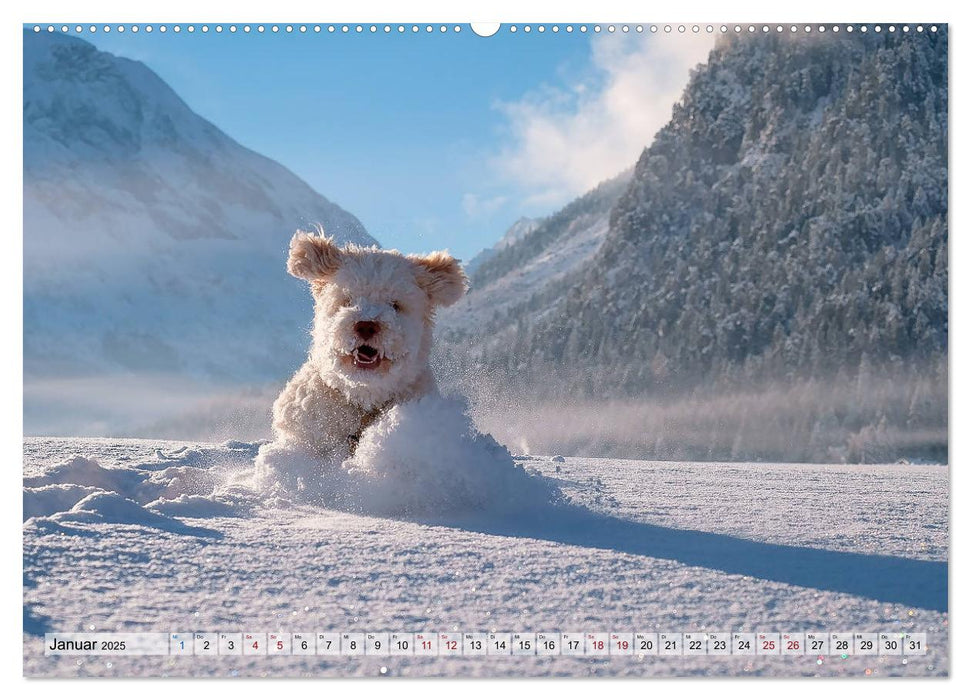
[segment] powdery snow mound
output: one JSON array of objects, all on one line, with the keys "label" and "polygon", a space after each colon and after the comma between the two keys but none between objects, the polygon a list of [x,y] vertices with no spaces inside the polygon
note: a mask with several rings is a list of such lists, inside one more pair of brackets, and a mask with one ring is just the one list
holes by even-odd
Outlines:
[{"label": "powdery snow mound", "polygon": [[133,524],[167,530],[181,530],[186,528],[179,521],[148,509],[132,500],[111,492],[95,492],[84,498],[72,507],[68,512],[55,514],[51,519],[59,523],[77,522],[82,523],[100,523]]},{"label": "powdery snow mound", "polygon": [[363,433],[354,457],[342,465],[354,482],[353,496],[365,512],[415,515],[472,512],[506,512],[547,505],[557,496],[555,489],[541,476],[528,474],[524,468],[514,462],[510,453],[490,436],[479,434],[467,413],[467,406],[458,400],[427,396],[421,400],[397,406]]},{"label": "powdery snow mound", "polygon": [[556,489],[546,478],[528,472],[514,461],[510,453],[490,436],[479,433],[469,417],[467,404],[457,399],[429,396],[394,407],[363,432],[354,456],[340,463],[322,463],[293,445],[274,443],[262,446],[257,461],[258,480],[265,490],[278,496],[359,513],[411,517],[508,513],[546,506],[560,498]]},{"label": "powdery snow mound", "polygon": [[218,517],[231,517],[237,515],[236,510],[232,504],[201,496],[183,494],[173,499],[160,499],[149,504],[148,509],[162,514],[177,517],[201,518]]},{"label": "powdery snow mound", "polygon": [[34,488],[24,487],[23,492],[23,514],[24,520],[36,517],[44,517],[71,510],[73,506],[100,489],[73,484],[51,484]]},{"label": "powdery snow mound", "polygon": [[40,487],[56,484],[69,484],[93,487],[109,491],[129,491],[138,486],[142,480],[136,472],[125,470],[111,470],[103,468],[96,461],[79,456],[76,456],[69,461],[55,466],[40,476],[24,478],[24,487]]},{"label": "powdery snow mound", "polygon": [[252,461],[260,445],[235,442],[203,449],[190,449],[184,446],[167,452],[157,447],[145,461],[133,461],[126,455],[119,466],[105,467],[95,459],[74,455],[51,466],[46,465],[24,476],[23,519],[36,527],[62,530],[78,523],[104,523],[127,524],[202,536],[213,536],[211,531],[186,524],[178,518],[204,519],[240,516],[248,513],[262,501],[261,493],[251,487]]}]

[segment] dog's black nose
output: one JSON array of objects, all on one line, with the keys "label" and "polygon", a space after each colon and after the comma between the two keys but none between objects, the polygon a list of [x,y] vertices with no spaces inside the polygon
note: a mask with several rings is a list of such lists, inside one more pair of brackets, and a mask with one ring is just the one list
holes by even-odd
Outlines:
[{"label": "dog's black nose", "polygon": [[363,321],[355,323],[354,328],[355,333],[362,339],[366,341],[370,339],[380,331],[380,327],[377,322],[369,321]]}]

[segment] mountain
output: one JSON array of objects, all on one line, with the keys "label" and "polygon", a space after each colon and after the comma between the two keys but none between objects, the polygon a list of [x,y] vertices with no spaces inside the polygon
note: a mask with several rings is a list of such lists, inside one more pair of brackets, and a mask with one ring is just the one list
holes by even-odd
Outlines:
[{"label": "mountain", "polygon": [[[594,255],[554,287],[515,308],[498,323],[486,323],[469,342],[488,365],[535,376],[553,366],[584,370],[581,385],[635,394],[664,384],[690,385],[732,375],[784,376],[788,373],[821,374],[870,363],[934,362],[947,352],[947,33],[938,34],[865,36],[842,35],[731,37],[719,42],[706,66],[695,73],[671,119],[640,157],[629,185],[609,212],[609,227]],[[511,269],[498,254],[478,268],[469,306],[497,280],[526,270],[522,260]]]},{"label": "mountain", "polygon": [[[553,434],[569,436],[572,454],[702,459],[881,460],[904,458],[947,460],[948,216],[947,28],[934,33],[773,35],[722,37],[703,66],[695,70],[669,122],[642,153],[623,192],[596,214],[604,229],[592,254],[559,277],[529,267],[539,262],[543,226],[481,265],[473,276],[473,290],[456,312],[469,311],[466,322],[448,319],[441,355],[451,361],[450,375],[489,383],[482,422],[501,439],[545,446]],[[569,206],[557,215],[563,230],[581,223]],[[518,289],[513,283],[529,271],[545,283]]]},{"label": "mountain", "polygon": [[297,227],[319,223],[339,240],[374,244],[357,218],[322,196],[281,165],[238,144],[192,110],[148,66],[100,51],[76,37],[24,32],[24,369],[26,386],[58,379],[99,376],[156,376],[231,383],[285,378],[305,353],[312,306],[304,285],[285,274],[285,257],[289,238]]},{"label": "mountain", "polygon": [[520,217],[493,246],[481,251],[464,264],[465,271],[471,275],[485,262],[491,259],[499,252],[512,245],[534,230],[541,223],[543,219],[524,217]]},{"label": "mountain", "polygon": [[489,333],[503,328],[526,312],[533,300],[553,283],[579,271],[582,265],[596,254],[607,232],[611,209],[628,185],[632,171],[625,171],[572,202],[556,213],[544,219],[519,219],[493,247],[477,255],[468,266],[472,291],[455,305],[440,312],[437,325],[439,335],[444,341],[462,343],[472,335]]}]

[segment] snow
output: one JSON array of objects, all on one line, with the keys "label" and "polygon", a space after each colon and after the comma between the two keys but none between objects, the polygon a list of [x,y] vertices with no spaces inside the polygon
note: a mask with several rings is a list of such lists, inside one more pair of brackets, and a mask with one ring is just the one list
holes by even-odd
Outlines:
[{"label": "snow", "polygon": [[484,249],[470,259],[464,266],[467,273],[471,276],[480,265],[494,257],[496,253],[513,245],[535,230],[542,222],[542,218],[519,217],[498,241],[489,248]]},{"label": "snow", "polygon": [[[457,406],[418,402],[371,426],[354,459],[330,469],[344,478],[322,490],[294,491],[260,477],[255,462],[273,451],[267,443],[212,444],[110,439],[25,438],[24,492],[24,663],[27,676],[336,676],[377,676],[381,666],[400,676],[615,675],[947,675],[948,480],[946,467],[931,465],[710,464],[510,455],[491,440],[470,431]],[[43,631],[72,631],[861,631],[928,632],[929,654],[924,657],[770,657],[585,658],[225,657],[207,659],[143,657],[68,659],[39,654]]]},{"label": "snow", "polygon": [[363,432],[354,456],[340,464],[329,464],[321,471],[319,461],[290,446],[271,443],[261,447],[257,460],[257,486],[262,492],[359,513],[399,516],[427,516],[462,513],[507,513],[555,501],[557,493],[542,480],[531,478],[503,447],[490,437],[477,432],[469,419],[467,403],[458,399],[431,396],[394,407]]},{"label": "snow", "polygon": [[99,492],[97,488],[81,486],[73,484],[51,484],[35,488],[25,487],[23,491],[23,508],[24,518],[40,517],[53,515],[60,512],[70,510],[73,506],[89,495]]},{"label": "snow", "polygon": [[609,211],[594,217],[585,217],[553,246],[498,279],[491,282],[480,289],[476,289],[450,308],[441,310],[438,319],[438,325],[441,329],[468,331],[485,327],[489,320],[496,317],[574,271],[596,254],[609,229]]}]

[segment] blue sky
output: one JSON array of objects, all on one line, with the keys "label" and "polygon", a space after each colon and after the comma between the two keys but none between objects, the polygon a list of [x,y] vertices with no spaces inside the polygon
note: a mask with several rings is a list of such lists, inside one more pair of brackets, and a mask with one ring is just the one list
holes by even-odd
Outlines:
[{"label": "blue sky", "polygon": [[582,32],[510,32],[508,25],[488,39],[477,36],[464,24],[461,32],[355,33],[347,33],[221,32],[83,33],[84,38],[104,50],[147,63],[195,110],[242,144],[284,164],[322,194],[355,214],[384,246],[416,251],[446,248],[465,260],[496,241],[519,216],[545,216],[597,183],[633,164],[658,128],[670,117],[671,108],[687,81],[690,67],[703,60],[712,43],[711,37]]}]

